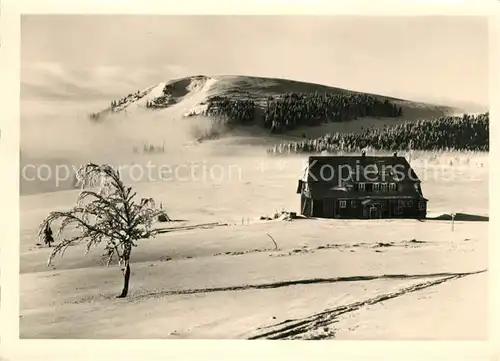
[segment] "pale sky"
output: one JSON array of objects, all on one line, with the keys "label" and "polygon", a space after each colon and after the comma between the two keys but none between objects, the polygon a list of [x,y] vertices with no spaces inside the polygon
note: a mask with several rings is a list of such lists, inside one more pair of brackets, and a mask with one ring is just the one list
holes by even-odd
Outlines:
[{"label": "pale sky", "polygon": [[183,16],[33,15],[22,17],[22,85],[41,86],[40,74],[50,74],[48,85],[57,78],[71,78],[71,84],[105,81],[145,87],[175,77],[191,75],[248,75],[294,79],[423,101],[472,102],[488,105],[488,18],[456,17],[427,17],[239,16]]}]

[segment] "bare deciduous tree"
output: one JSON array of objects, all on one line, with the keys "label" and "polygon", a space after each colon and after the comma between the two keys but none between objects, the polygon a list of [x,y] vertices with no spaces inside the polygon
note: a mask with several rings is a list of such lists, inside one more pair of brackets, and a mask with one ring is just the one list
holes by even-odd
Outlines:
[{"label": "bare deciduous tree", "polygon": [[[126,297],[128,293],[130,274],[130,260],[132,248],[137,246],[139,240],[154,237],[158,232],[152,228],[153,221],[165,211],[156,209],[153,199],[142,199],[138,202],[135,201],[136,193],[122,182],[119,172],[109,165],[98,165],[89,163],[78,170],[77,177],[82,189],[75,206],[68,211],[62,212],[58,211],[52,212],[40,224],[38,236],[43,237],[44,230],[55,222],[61,222],[55,238],[59,238],[68,227],[74,227],[71,233],[76,235],[64,239],[56,245],[49,257],[48,267],[57,254],[63,256],[65,251],[69,246],[86,242],[87,253],[102,242],[106,244],[107,265],[109,266],[115,255],[121,268],[123,276],[123,289],[118,298]],[[100,189],[96,191],[89,189],[84,189],[100,185]]]}]

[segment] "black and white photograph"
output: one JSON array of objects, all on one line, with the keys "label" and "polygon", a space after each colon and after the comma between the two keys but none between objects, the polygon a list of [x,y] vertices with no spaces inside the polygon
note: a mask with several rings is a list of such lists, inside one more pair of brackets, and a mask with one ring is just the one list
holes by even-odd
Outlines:
[{"label": "black and white photograph", "polygon": [[401,341],[405,340],[484,341],[488,340],[489,149],[489,21],[487,16],[450,16],[258,15],[22,14],[21,19],[20,62],[19,339],[189,339]]}]

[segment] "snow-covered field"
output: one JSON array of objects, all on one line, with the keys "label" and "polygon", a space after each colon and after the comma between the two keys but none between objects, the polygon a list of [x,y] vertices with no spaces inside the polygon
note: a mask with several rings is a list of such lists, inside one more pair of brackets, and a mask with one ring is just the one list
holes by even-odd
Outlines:
[{"label": "snow-covered field", "polygon": [[[488,221],[471,221],[465,216],[455,222],[453,232],[449,221],[296,219],[292,221],[260,220],[260,216],[271,216],[278,210],[298,211],[300,199],[295,190],[305,157],[266,157],[264,148],[277,140],[272,137],[263,138],[250,131],[199,144],[192,141],[189,130],[194,126],[204,126],[206,119],[181,119],[188,105],[180,103],[171,109],[148,115],[139,112],[100,128],[80,124],[72,132],[67,124],[58,130],[57,119],[45,124],[44,134],[54,142],[34,136],[37,122],[23,122],[23,164],[78,165],[88,160],[129,166],[122,174],[142,196],[152,197],[164,206],[175,223],[158,225],[174,228],[169,232],[142,242],[132,253],[131,291],[127,300],[114,298],[121,288],[121,274],[117,266],[104,267],[100,249],[95,249],[86,256],[84,247],[72,247],[48,269],[45,264],[51,249],[37,246],[36,232],[39,222],[52,210],[72,207],[78,193],[65,183],[56,188],[55,180],[23,180],[21,201],[20,290],[20,338],[224,338],[367,339],[485,339],[487,335]],[[423,193],[429,200],[430,215],[457,213],[488,216],[488,154],[418,153],[413,155],[412,165],[423,180]],[[132,147],[145,141],[158,145],[167,140],[165,152],[156,154],[133,154]],[[219,226],[183,230],[179,227],[216,222]],[[159,176],[160,165],[171,170],[166,179]],[[272,235],[278,246],[277,250],[267,234]],[[84,129],[87,137],[78,137]],[[144,174],[147,164],[152,171]]]},{"label": "snow-covered field", "polygon": [[[294,192],[299,160],[292,160],[278,173],[250,169],[259,160],[252,158],[242,162],[242,180],[212,181],[174,181],[135,184],[141,195],[150,196],[163,203],[173,218],[183,221],[170,226],[224,222],[228,226],[172,232],[144,242],[134,250],[130,298],[121,302],[113,298],[122,285],[117,267],[103,268],[98,248],[83,258],[84,248],[73,247],[49,269],[44,265],[50,249],[36,247],[36,225],[49,211],[72,206],[77,193],[73,191],[21,196],[21,337],[92,338],[140,337],[145,338],[235,338],[257,336],[260,327],[274,325],[289,319],[305,319],[319,313],[401,291],[395,298],[356,307],[338,315],[334,312],[317,325],[312,320],[306,331],[297,333],[296,337],[375,338],[482,338],[486,337],[487,273],[456,279],[456,273],[478,272],[487,269],[487,222],[457,221],[453,233],[449,221],[419,221],[405,220],[366,221],[327,220],[261,221],[258,216],[273,214],[276,209],[298,210],[298,197]],[[430,200],[430,211],[434,213],[459,212],[487,215],[488,201],[487,168],[470,165],[475,179],[440,184],[438,179],[424,183],[424,192]],[[406,287],[444,278],[446,283],[415,291],[405,291]],[[237,158],[213,158],[217,164],[237,164]],[[283,167],[280,160],[274,159],[266,163],[270,170]],[[472,318],[474,327],[457,327],[461,319]],[[266,233],[271,234],[280,248],[276,251]],[[465,301],[474,312],[463,312]],[[118,326],[133,323],[134,328]]]}]

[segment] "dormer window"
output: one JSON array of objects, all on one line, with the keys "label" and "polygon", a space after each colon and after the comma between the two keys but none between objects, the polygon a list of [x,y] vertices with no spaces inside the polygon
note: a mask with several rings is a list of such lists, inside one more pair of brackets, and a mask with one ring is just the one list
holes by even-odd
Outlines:
[{"label": "dormer window", "polygon": [[366,177],[367,176],[371,176],[376,177],[380,174],[380,172],[376,164],[369,164],[364,168]]},{"label": "dormer window", "polygon": [[379,185],[380,187],[379,183],[374,183],[373,186],[373,191],[379,191]]},{"label": "dormer window", "polygon": [[384,184],[381,184],[381,190],[385,192],[386,192],[388,188],[388,185],[386,183],[382,183]]},{"label": "dormer window", "polygon": [[365,183],[359,183],[358,186],[358,190],[361,191],[365,191]]},{"label": "dormer window", "polygon": [[383,180],[389,180],[394,177],[394,172],[392,166],[386,166],[385,168],[384,166]]},{"label": "dormer window", "polygon": [[390,183],[389,186],[390,191],[396,191],[397,188],[395,183]]}]

